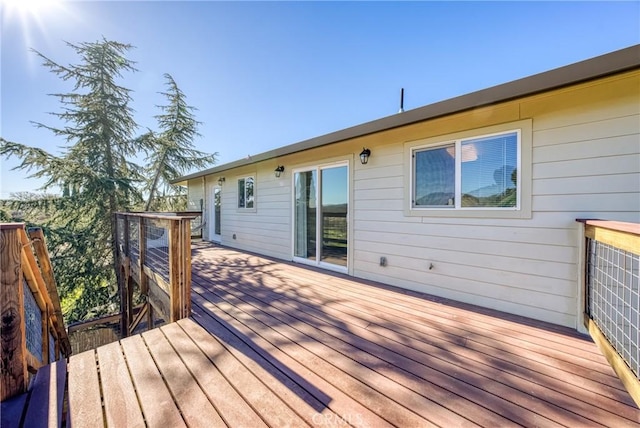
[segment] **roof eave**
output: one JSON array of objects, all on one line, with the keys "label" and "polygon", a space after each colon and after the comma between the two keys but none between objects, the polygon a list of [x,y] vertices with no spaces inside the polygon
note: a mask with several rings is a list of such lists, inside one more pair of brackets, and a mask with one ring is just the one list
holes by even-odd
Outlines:
[{"label": "roof eave", "polygon": [[171,183],[176,184],[183,184],[189,180],[226,171],[235,168],[359,137],[431,119],[528,96],[628,71],[640,67],[640,45],[635,45],[630,47],[589,59],[506,83],[389,116],[265,152],[178,178]]}]

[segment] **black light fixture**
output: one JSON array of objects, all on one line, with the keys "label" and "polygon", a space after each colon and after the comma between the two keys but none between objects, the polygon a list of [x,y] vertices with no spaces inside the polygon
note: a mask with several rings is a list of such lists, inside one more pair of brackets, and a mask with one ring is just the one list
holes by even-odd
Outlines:
[{"label": "black light fixture", "polygon": [[225,181],[225,177],[219,177],[218,181],[218,185],[221,186],[222,186]]},{"label": "black light fixture", "polygon": [[370,149],[366,148],[363,147],[363,149],[359,156],[360,156],[361,163],[364,165],[368,163],[369,155],[370,157],[371,153]]},{"label": "black light fixture", "polygon": [[285,168],[283,167],[285,166],[279,165],[275,170],[275,177],[278,178],[280,177]]}]

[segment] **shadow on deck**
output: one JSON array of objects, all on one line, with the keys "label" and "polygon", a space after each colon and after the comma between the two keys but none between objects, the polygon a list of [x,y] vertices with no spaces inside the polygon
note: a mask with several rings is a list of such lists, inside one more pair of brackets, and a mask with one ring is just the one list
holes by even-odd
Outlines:
[{"label": "shadow on deck", "polygon": [[640,412],[591,340],[560,327],[322,271],[199,242],[193,249],[192,317],[71,357],[68,366],[68,422],[75,426],[229,426],[404,426],[640,426]]}]

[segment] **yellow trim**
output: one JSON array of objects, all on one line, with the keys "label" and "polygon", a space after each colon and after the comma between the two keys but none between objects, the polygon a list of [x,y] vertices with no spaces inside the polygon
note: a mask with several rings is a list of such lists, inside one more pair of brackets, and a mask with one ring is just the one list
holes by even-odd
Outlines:
[{"label": "yellow trim", "polygon": [[588,328],[590,334],[596,344],[620,379],[634,401],[639,408],[640,406],[640,381],[622,358],[615,350],[598,327],[593,320],[589,319]]},{"label": "yellow trim", "polygon": [[592,239],[635,254],[640,254],[640,236],[630,232],[609,229],[587,224],[585,227],[585,237]]}]

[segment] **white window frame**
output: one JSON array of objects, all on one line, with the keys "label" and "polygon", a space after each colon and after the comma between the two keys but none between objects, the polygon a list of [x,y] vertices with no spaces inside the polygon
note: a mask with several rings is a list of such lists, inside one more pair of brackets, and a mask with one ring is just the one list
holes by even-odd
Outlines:
[{"label": "white window frame", "polygon": [[[239,212],[256,212],[257,208],[256,187],[256,180],[255,175],[246,175],[237,177],[236,184],[237,193],[236,196],[236,207]],[[253,207],[246,207],[247,197],[247,179],[251,179],[253,182],[253,193],[252,197]],[[244,206],[240,206],[240,180],[244,180],[243,190],[244,194]]]},{"label": "white window frame", "polygon": [[[325,163],[305,163],[298,167],[293,168],[291,176],[291,198],[292,202],[291,207],[291,256],[293,261],[312,266],[320,267],[324,269],[342,273],[353,274],[353,265],[352,261],[353,241],[354,232],[352,228],[352,222],[353,202],[351,190],[352,176],[352,159],[341,157],[327,159]],[[322,170],[331,168],[342,167],[347,167],[347,201],[348,206],[347,219],[347,266],[336,265],[319,260],[309,260],[295,255],[295,247],[296,231],[294,226],[295,210],[295,177],[296,173],[312,171],[316,171],[319,179]],[[320,203],[322,182],[319,180],[319,184],[316,188],[315,198],[318,203]],[[317,215],[316,222],[316,231],[320,230],[321,217]],[[316,239],[318,247],[315,254],[320,254],[319,247],[321,244]]]},{"label": "white window frame", "polygon": [[[532,125],[531,119],[454,133],[405,143],[405,216],[433,217],[490,218],[531,218],[531,217]],[[518,139],[517,154],[517,194],[516,207],[461,207],[461,188],[462,184],[461,151],[462,143],[468,140],[502,135],[517,132]],[[455,145],[455,197],[453,206],[415,206],[414,202],[415,182],[415,163],[414,154],[422,150],[450,146]]]}]

